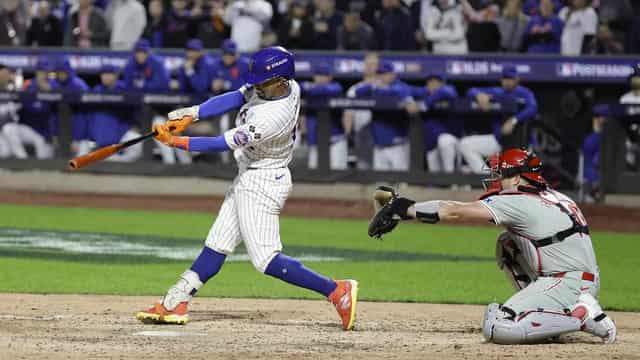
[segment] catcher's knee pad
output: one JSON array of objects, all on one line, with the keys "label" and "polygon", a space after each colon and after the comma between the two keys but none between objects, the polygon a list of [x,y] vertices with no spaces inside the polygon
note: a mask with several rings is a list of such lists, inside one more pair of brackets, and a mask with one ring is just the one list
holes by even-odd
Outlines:
[{"label": "catcher's knee pad", "polygon": [[518,245],[514,240],[511,233],[505,231],[499,235],[496,245],[496,259],[498,267],[503,271],[516,290],[520,290],[526,287],[537,278],[536,272],[531,268],[522,255],[522,252]]},{"label": "catcher's knee pad", "polygon": [[541,342],[551,337],[557,336],[566,333],[580,330],[581,324],[580,320],[563,313],[552,312],[541,310],[529,311],[518,315],[512,310],[506,307],[495,304],[490,304],[485,313],[485,317],[483,323],[483,335],[486,340],[498,344],[521,344]]}]

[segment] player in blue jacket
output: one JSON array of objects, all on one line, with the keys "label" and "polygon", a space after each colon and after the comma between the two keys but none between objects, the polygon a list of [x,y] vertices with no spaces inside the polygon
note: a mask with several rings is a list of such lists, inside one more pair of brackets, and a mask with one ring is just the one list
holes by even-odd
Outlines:
[{"label": "player in blue jacket", "polygon": [[[331,75],[331,70],[329,64],[319,64],[314,71],[313,82],[302,82],[301,87],[302,93],[307,99],[315,97],[319,98],[338,97],[343,94],[343,88],[338,82],[334,81]],[[330,136],[330,169],[342,170],[347,169],[348,143],[345,134],[341,115],[331,112]],[[318,135],[317,131],[318,125],[318,120],[316,111],[312,110],[307,110],[303,127],[306,133],[306,137],[309,148],[309,153],[308,166],[313,169],[318,167]]]},{"label": "player in blue jacket", "polygon": [[[71,106],[71,114],[72,136],[71,150],[76,156],[84,154],[88,152],[90,148],[89,123],[90,117],[85,106]],[[71,66],[69,59],[65,56],[57,59],[55,66],[56,74],[56,80],[60,89],[61,90],[73,92],[84,92],[89,90],[89,87],[85,81],[77,75]]]},{"label": "player in blue jacket", "polygon": [[510,100],[515,101],[518,105],[519,111],[505,120],[501,113],[492,123],[493,133],[469,135],[462,138],[459,144],[459,150],[466,162],[474,173],[482,173],[485,162],[485,158],[502,150],[501,141],[505,141],[503,137],[512,135],[517,124],[529,121],[537,115],[538,111],[537,102],[533,93],[528,88],[518,85],[520,81],[516,67],[512,65],[503,65],[501,87],[471,88],[467,94],[469,98],[476,101],[480,109],[484,111],[491,110],[491,101]]},{"label": "player in blue jacket", "polygon": [[[409,167],[408,123],[406,118],[396,110],[388,111],[374,110],[371,128],[374,142],[373,159],[373,169],[379,171],[407,171]],[[358,87],[355,92],[357,97],[367,97],[390,98],[396,99],[404,105],[412,102],[410,86],[396,78],[392,62],[382,61],[378,69],[378,78],[372,83],[365,83]]]},{"label": "player in blue jacket", "polygon": [[599,194],[600,172],[600,150],[602,131],[605,122],[610,113],[608,105],[602,104],[603,105],[598,105],[593,108],[593,116],[592,127],[593,131],[586,137],[583,143],[582,148],[584,159],[584,167],[583,180],[590,196],[597,198]]},{"label": "player in blue jacket", "polygon": [[[130,106],[122,104],[106,104],[102,106],[96,106],[97,110],[91,114],[91,119],[89,128],[89,132],[97,147],[101,147],[126,141],[140,136],[140,132],[135,129],[132,117],[133,110]],[[115,66],[107,65],[102,68],[100,78],[102,82],[94,87],[93,91],[99,93],[122,92],[127,90],[126,84],[122,81],[118,80],[119,75],[118,70]],[[106,159],[110,161],[131,162],[140,158],[142,154],[142,142],[126,149]]]},{"label": "player in blue jacket", "polygon": [[438,110],[436,105],[445,102],[450,103],[458,97],[457,91],[452,85],[448,85],[444,76],[438,73],[432,73],[427,76],[426,86],[422,87],[411,87],[412,91],[412,95],[415,99],[423,102],[426,111],[426,115],[423,123],[424,139],[424,144],[428,162],[429,170],[433,172],[442,172],[451,173],[455,171],[457,146],[460,137],[462,136],[464,129],[462,121],[447,111]]},{"label": "player in blue jacket", "polygon": [[135,90],[151,92],[156,91],[167,91],[169,84],[169,76],[161,58],[151,53],[149,41],[145,39],[141,39],[134,45],[134,54],[125,66],[123,74],[123,79],[126,85],[129,90]]},{"label": "player in blue jacket", "polygon": [[239,89],[245,83],[245,77],[249,70],[249,61],[245,58],[240,56],[237,51],[237,45],[232,39],[225,39],[221,46],[222,56],[214,62],[213,71],[213,80],[211,85],[211,89],[215,94]]},{"label": "player in blue jacket", "polygon": [[[225,39],[221,45],[222,56],[214,61],[214,65],[210,91],[211,90],[214,94],[218,94],[239,89],[246,82],[245,78],[249,71],[249,60],[238,54],[236,42],[230,39]],[[221,133],[232,127],[230,114],[225,114],[220,117],[219,124]],[[230,153],[222,153],[220,158],[226,163],[231,161]]]},{"label": "player in blue jacket", "polygon": [[178,69],[178,79],[180,86],[180,91],[188,93],[204,94],[209,93],[213,74],[214,66],[213,59],[204,53],[202,41],[198,39],[191,39],[186,46],[185,61],[183,66]]},{"label": "player in blue jacket", "polygon": [[[54,153],[54,143],[58,133],[58,123],[57,108],[55,104],[50,102],[46,102],[27,97],[23,102],[19,117],[20,121],[8,123],[2,129],[4,134],[13,154],[16,158],[23,159],[28,157],[24,144],[31,145],[35,148],[35,156],[39,159],[47,159],[53,157]],[[40,58],[36,66],[35,78],[29,81],[24,89],[25,92],[44,92],[54,90],[58,90],[59,86],[57,82],[49,77],[49,73],[54,70],[53,64],[44,58]]]}]

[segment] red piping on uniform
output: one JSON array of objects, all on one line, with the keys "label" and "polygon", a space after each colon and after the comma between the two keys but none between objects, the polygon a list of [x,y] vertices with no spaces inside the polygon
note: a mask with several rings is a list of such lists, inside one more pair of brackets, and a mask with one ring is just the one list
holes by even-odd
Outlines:
[{"label": "red piping on uniform", "polygon": [[516,322],[518,322],[525,318],[527,316],[532,313],[538,313],[536,312],[544,313],[548,313],[558,315],[567,316],[571,316],[564,313],[559,312],[547,311],[545,310],[541,311],[535,310],[531,310],[533,311],[529,311],[521,315],[517,318]]},{"label": "red piping on uniform", "polygon": [[548,291],[559,285],[559,284],[563,281],[559,280],[557,282],[548,288],[543,291]]}]

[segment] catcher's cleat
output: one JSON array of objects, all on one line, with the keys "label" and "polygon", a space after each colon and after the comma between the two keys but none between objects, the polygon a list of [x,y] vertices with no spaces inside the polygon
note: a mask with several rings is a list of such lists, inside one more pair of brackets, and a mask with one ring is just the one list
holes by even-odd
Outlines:
[{"label": "catcher's cleat", "polygon": [[335,307],[342,321],[344,331],[345,330],[352,330],[355,324],[356,316],[356,309],[358,290],[358,282],[355,280],[336,280],[337,287],[327,298]]},{"label": "catcher's cleat", "polygon": [[145,311],[141,311],[136,314],[136,318],[140,321],[146,324],[165,324],[184,325],[189,321],[188,308],[188,302],[182,302],[178,304],[174,310],[167,310],[161,303],[157,302],[149,309]]},{"label": "catcher's cleat", "polygon": [[617,333],[617,328],[614,321],[607,315],[603,311],[595,298],[589,294],[581,294],[579,298],[579,303],[575,305],[571,315],[582,320],[583,322],[581,330],[601,338],[605,344],[611,344],[615,342]]}]

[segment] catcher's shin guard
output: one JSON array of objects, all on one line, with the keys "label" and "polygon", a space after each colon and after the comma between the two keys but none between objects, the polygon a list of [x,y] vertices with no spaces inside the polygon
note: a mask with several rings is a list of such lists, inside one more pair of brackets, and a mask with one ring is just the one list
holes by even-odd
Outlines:
[{"label": "catcher's shin guard", "polygon": [[485,313],[482,326],[484,338],[489,342],[500,344],[519,344],[536,343],[544,341],[550,338],[571,332],[579,331],[582,325],[582,321],[567,314],[537,310],[526,312],[519,316],[512,310],[494,303],[489,305]]}]

